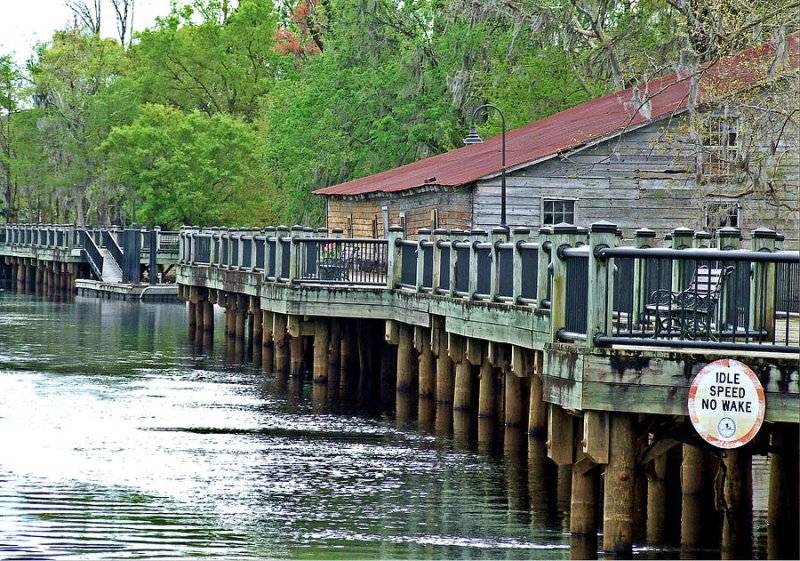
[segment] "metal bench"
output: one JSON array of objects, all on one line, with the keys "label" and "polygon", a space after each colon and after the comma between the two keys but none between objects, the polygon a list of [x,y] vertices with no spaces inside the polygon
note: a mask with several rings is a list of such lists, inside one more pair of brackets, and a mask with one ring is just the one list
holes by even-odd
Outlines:
[{"label": "metal bench", "polygon": [[715,311],[727,279],[732,275],[734,268],[730,266],[723,268],[714,268],[704,265],[697,268],[687,288],[679,292],[663,289],[658,289],[650,294],[644,307],[642,324],[654,326],[654,337],[673,336],[688,339],[713,337],[712,326]]}]

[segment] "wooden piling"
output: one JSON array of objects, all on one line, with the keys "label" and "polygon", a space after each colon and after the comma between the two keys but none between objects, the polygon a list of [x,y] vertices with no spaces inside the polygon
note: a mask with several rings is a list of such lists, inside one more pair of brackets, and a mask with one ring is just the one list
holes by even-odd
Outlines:
[{"label": "wooden piling", "polygon": [[633,420],[630,414],[616,413],[610,416],[609,460],[606,468],[604,484],[603,547],[604,552],[620,555],[630,555],[632,551],[632,535],[635,458]]},{"label": "wooden piling", "polygon": [[577,460],[572,466],[570,513],[570,519],[569,530],[574,535],[593,535],[596,539],[598,525],[597,514],[597,504],[599,477],[597,467],[586,454],[582,452],[579,443],[576,449],[576,456]]},{"label": "wooden piling", "polygon": [[484,356],[480,367],[479,376],[479,387],[478,414],[479,418],[496,418],[496,381],[494,368],[488,356]]},{"label": "wooden piling", "polygon": [[455,365],[455,385],[453,401],[453,409],[456,411],[468,411],[472,405],[472,388],[471,373],[472,367],[467,360],[462,360]]},{"label": "wooden piling", "polygon": [[543,399],[543,387],[541,375],[542,355],[541,351],[534,351],[534,370],[531,374],[529,404],[529,412],[528,431],[530,436],[542,440],[546,439],[547,429],[547,406]]},{"label": "wooden piling", "polygon": [[681,547],[689,553],[702,545],[704,530],[703,526],[704,514],[704,467],[703,463],[704,455],[701,449],[686,443],[683,447],[683,453],[681,469],[681,490],[682,494],[681,511]]},{"label": "wooden piling", "polygon": [[290,372],[290,376],[294,378],[298,378],[302,379],[303,375],[303,355],[302,336],[293,336],[287,335],[289,342]]},{"label": "wooden piling", "polygon": [[190,300],[187,302],[188,312],[188,332],[190,338],[194,338],[196,330],[197,314],[197,308],[196,303]]},{"label": "wooden piling", "polygon": [[441,407],[448,407],[452,408],[455,382],[453,370],[454,366],[452,361],[448,355],[445,348],[440,349],[436,359],[436,391],[437,409]]},{"label": "wooden piling", "polygon": [[315,331],[313,345],[313,383],[318,384],[327,384],[328,380],[330,333],[330,321],[326,318],[320,317],[315,319],[314,326]]},{"label": "wooden piling", "polygon": [[418,367],[419,373],[418,395],[420,400],[434,400],[436,392],[436,382],[435,359],[431,346],[430,337],[427,331],[423,331],[420,336],[420,340],[418,346],[420,350]]},{"label": "wooden piling", "polygon": [[286,327],[287,319],[284,314],[276,313],[274,315],[273,339],[274,343],[274,359],[275,357],[274,369],[278,376],[288,376],[290,369],[290,362],[288,338]]},{"label": "wooden piling", "polygon": [[[330,325],[327,361],[328,361],[328,385],[336,395],[335,397],[338,399],[339,378],[340,367],[341,333],[341,326],[340,321],[336,318],[330,318]],[[332,396],[329,391],[329,398]]]},{"label": "wooden piling", "polygon": [[262,372],[271,373],[275,371],[274,338],[273,334],[274,322],[274,314],[271,312],[262,312]]},{"label": "wooden piling", "polygon": [[397,360],[397,367],[396,390],[398,397],[402,394],[407,394],[411,392],[413,388],[415,371],[412,350],[413,345],[412,336],[412,331],[406,325],[398,324],[398,331]]},{"label": "wooden piling", "polygon": [[203,314],[203,331],[206,333],[212,334],[214,330],[214,306],[207,298],[203,300],[202,299],[201,303],[204,309]]},{"label": "wooden piling", "polygon": [[723,559],[732,559],[749,558],[752,554],[751,548],[752,528],[752,457],[748,451],[738,448],[724,451],[721,466],[724,472],[723,487],[723,518],[721,552]]},{"label": "wooden piling", "polygon": [[667,500],[667,492],[665,479],[667,471],[667,455],[664,453],[654,458],[647,468],[647,488],[646,507],[647,511],[646,538],[647,543],[651,545],[661,545],[665,543]]},{"label": "wooden piling", "polygon": [[504,390],[505,398],[505,425],[508,427],[519,427],[522,425],[524,412],[523,403],[523,380],[510,370],[505,371],[505,386]]}]

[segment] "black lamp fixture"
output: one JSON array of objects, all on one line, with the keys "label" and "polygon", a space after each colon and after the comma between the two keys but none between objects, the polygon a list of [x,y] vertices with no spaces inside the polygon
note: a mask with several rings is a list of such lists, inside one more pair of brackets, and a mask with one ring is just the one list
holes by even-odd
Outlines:
[{"label": "black lamp fixture", "polygon": [[506,124],[504,116],[501,110],[496,106],[492,104],[483,104],[475,109],[472,115],[470,132],[467,137],[463,141],[465,145],[481,144],[483,140],[478,133],[475,122],[480,111],[484,110],[493,109],[497,111],[500,116],[502,125],[501,148],[501,209],[500,226],[507,229],[506,216]]}]

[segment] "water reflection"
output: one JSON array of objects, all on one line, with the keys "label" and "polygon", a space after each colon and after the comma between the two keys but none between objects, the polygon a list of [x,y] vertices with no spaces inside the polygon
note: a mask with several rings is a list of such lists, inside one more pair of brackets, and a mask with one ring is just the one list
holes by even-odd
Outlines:
[{"label": "water reflection", "polygon": [[[312,384],[294,375],[262,375],[256,352],[225,343],[219,310],[215,335],[188,341],[182,305],[124,303],[78,298],[73,304],[0,294],[0,448],[6,452],[0,456],[0,557],[35,558],[62,556],[73,559],[176,556],[342,558],[596,558],[596,540],[568,538],[571,468],[558,468],[548,460],[545,443],[504,425],[500,400],[497,420],[472,416],[416,395],[386,397],[388,384],[382,373],[380,387],[368,387],[347,368],[327,384]],[[360,389],[385,406],[397,397],[401,423],[384,415],[354,415]],[[675,545],[660,549],[635,548],[634,555],[647,558],[685,556]],[[755,462],[754,494],[765,496],[765,464]],[[756,542],[763,545],[763,511],[757,509]],[[720,551],[704,550],[695,555],[718,557]]]},{"label": "water reflection", "polygon": [[[328,385],[304,383],[298,378],[262,375],[244,349],[229,356],[222,333],[222,316],[217,317],[215,339],[187,337],[183,306],[156,304],[132,304],[78,298],[73,304],[4,295],[0,295],[0,447],[11,452],[0,457],[0,557],[120,558],[211,555],[225,558],[294,557],[378,557],[565,558],[569,547],[561,532],[535,524],[528,515],[525,461],[508,471],[504,461],[472,452],[474,428],[467,423],[464,451],[454,450],[451,441],[375,418],[338,413],[340,394]],[[427,402],[418,410],[416,396],[408,403],[411,426],[420,420],[433,432],[440,417],[452,419],[452,414],[435,415]],[[350,377],[349,385],[359,388],[359,380]],[[349,383],[344,371],[339,382]]]}]

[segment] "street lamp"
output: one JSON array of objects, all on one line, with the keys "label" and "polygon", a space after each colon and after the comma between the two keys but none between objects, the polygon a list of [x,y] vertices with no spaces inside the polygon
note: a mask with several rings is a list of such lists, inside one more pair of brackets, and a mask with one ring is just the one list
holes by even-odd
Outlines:
[{"label": "street lamp", "polygon": [[497,111],[501,119],[502,129],[501,156],[502,160],[501,177],[501,213],[500,224],[502,228],[507,228],[506,219],[506,124],[504,116],[502,112],[496,105],[486,103],[480,106],[475,109],[472,115],[470,132],[464,140],[464,144],[467,145],[482,143],[483,139],[478,135],[475,123],[478,113],[483,110],[493,109]]}]

